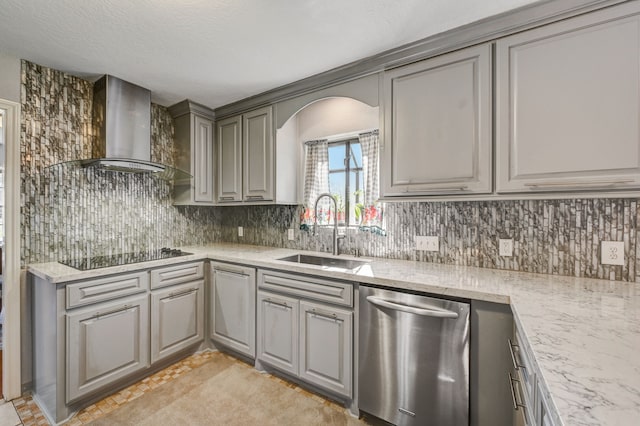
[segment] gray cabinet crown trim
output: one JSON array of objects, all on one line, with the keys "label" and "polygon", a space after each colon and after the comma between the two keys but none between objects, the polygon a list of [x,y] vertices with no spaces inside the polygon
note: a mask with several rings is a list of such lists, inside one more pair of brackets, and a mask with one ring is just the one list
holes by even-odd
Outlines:
[{"label": "gray cabinet crown trim", "polygon": [[183,115],[191,113],[200,115],[209,118],[213,120],[215,117],[214,111],[207,107],[203,105],[194,102],[188,99],[168,107],[168,110],[170,114],[174,119]]},{"label": "gray cabinet crown trim", "polygon": [[398,47],[312,76],[215,109],[216,118],[223,118],[311,92],[320,88],[332,86],[392,68],[480,43],[489,41],[531,28],[624,2],[624,0],[546,0],[518,8],[514,10],[493,16]]}]

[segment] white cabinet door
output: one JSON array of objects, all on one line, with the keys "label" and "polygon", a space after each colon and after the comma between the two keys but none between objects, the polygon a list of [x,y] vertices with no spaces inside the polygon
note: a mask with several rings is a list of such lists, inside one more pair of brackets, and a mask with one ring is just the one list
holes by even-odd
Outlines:
[{"label": "white cabinet door", "polygon": [[254,201],[273,200],[274,191],[273,170],[273,146],[272,119],[272,106],[252,111],[243,115],[243,129],[242,133],[243,139],[244,158],[243,169],[243,192],[245,201]]},{"label": "white cabinet door", "polygon": [[406,196],[477,193],[491,193],[492,98],[491,93],[491,45],[483,44],[384,72],[384,132],[381,175],[383,196]]},{"label": "white cabinet door", "polygon": [[300,377],[309,382],[350,398],[352,391],[352,364],[353,360],[352,339],[352,312],[346,310],[308,302],[300,301]]},{"label": "white cabinet door", "polygon": [[154,363],[171,355],[203,341],[204,335],[203,329],[204,319],[204,311],[203,280],[187,283],[152,291],[151,296],[151,362]]},{"label": "white cabinet door", "polygon": [[597,189],[614,190],[640,187],[640,54],[640,15],[624,17],[638,8],[627,4],[545,26],[498,40],[496,44],[496,98],[497,192],[565,191]]},{"label": "white cabinet door", "polygon": [[113,383],[149,365],[149,305],[147,293],[72,311],[66,314],[67,339],[66,358],[66,403],[77,400]]},{"label": "white cabinet door", "polygon": [[298,376],[299,314],[299,300],[292,298],[258,290],[257,347],[257,358],[261,361],[294,375]]},{"label": "white cabinet door", "polygon": [[255,297],[256,292],[255,269],[212,262],[212,290],[210,294],[210,302],[211,310],[210,321],[211,339],[248,356],[255,357],[255,314],[256,310]]},{"label": "white cabinet door", "polygon": [[217,197],[219,202],[225,202],[242,201],[242,139],[241,130],[242,123],[241,116],[235,116],[221,121],[217,123],[217,146],[218,190]]},{"label": "white cabinet door", "polygon": [[194,201],[210,203],[214,202],[214,188],[213,184],[214,180],[213,143],[213,124],[211,120],[197,115],[193,115],[192,156],[192,165],[194,184]]}]

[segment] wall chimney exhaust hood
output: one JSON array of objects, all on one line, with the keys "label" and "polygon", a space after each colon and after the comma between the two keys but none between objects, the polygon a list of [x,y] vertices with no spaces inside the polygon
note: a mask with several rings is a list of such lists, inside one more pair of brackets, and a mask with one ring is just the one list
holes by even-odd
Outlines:
[{"label": "wall chimney exhaust hood", "polygon": [[93,128],[95,132],[95,142],[92,147],[91,158],[61,163],[74,165],[86,168],[91,167],[112,171],[151,174],[165,180],[173,180],[188,179],[192,177],[189,173],[169,166],[151,161],[151,134],[150,130],[151,114],[151,94],[149,90],[109,75],[105,75],[94,83],[93,110]]}]

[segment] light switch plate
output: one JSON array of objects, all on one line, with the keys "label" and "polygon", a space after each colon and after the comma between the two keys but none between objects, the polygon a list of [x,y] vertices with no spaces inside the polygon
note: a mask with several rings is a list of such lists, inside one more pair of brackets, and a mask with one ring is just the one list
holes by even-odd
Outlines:
[{"label": "light switch plate", "polygon": [[624,252],[624,242],[618,241],[601,241],[601,264],[614,265],[625,265]]},{"label": "light switch plate", "polygon": [[244,233],[243,231],[243,227],[242,226],[238,226],[238,237],[243,237]]},{"label": "light switch plate", "polygon": [[499,239],[499,256],[506,257],[512,257],[513,255],[513,239]]},{"label": "light switch plate", "polygon": [[416,250],[431,251],[439,251],[439,236],[415,236],[416,246]]},{"label": "light switch plate", "polygon": [[295,230],[293,229],[288,229],[288,240],[294,240],[295,238]]}]

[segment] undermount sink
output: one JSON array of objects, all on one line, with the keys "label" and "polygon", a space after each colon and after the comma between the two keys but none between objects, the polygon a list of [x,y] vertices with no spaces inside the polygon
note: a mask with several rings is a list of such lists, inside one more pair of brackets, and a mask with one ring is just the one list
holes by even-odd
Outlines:
[{"label": "undermount sink", "polygon": [[278,260],[298,263],[303,264],[315,265],[352,270],[368,263],[367,261],[362,261],[350,259],[332,258],[320,256],[300,254],[279,258]]}]

